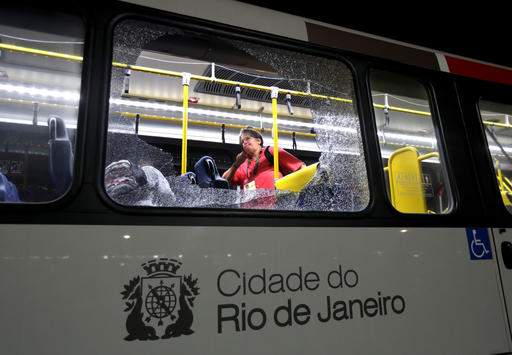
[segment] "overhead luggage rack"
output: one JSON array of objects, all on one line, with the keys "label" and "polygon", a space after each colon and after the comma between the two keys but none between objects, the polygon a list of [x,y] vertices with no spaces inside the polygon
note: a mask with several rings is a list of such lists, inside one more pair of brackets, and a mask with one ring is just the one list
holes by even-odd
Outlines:
[{"label": "overhead luggage rack", "polygon": [[[280,90],[292,90],[290,80],[285,78],[261,76],[256,74],[241,72],[234,69],[218,65],[209,65],[203,74],[206,77],[214,77],[219,79],[270,87],[274,86],[280,88]],[[235,90],[236,86],[226,85],[217,80],[213,81],[201,81],[195,85],[194,92],[215,95],[231,97],[235,97]],[[248,88],[242,88],[241,94],[242,99],[264,102],[271,102],[270,92],[266,91]],[[300,107],[309,108],[311,104],[311,99],[303,96],[292,96],[290,102],[293,107]],[[278,101],[279,104],[286,104],[286,94],[279,94]]]}]

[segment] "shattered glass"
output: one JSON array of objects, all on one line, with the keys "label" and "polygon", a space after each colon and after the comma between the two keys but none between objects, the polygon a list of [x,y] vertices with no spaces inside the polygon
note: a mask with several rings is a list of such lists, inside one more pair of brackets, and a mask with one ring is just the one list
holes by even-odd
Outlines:
[{"label": "shattered glass", "polygon": [[[364,152],[361,138],[359,118],[356,111],[352,74],[343,62],[236,40],[225,40],[234,48],[250,56],[261,64],[274,70],[292,90],[325,95],[332,99],[306,98],[310,112],[312,128],[304,132],[315,134],[319,155],[319,167],[310,182],[299,192],[265,189],[246,190],[242,189],[201,188],[185,176],[180,176],[174,167],[181,158],[145,142],[135,134],[134,120],[120,115],[120,107],[111,104],[107,156],[107,164],[125,159],[141,167],[149,165],[161,171],[167,182],[173,198],[153,199],[154,188],[147,184],[111,198],[123,205],[147,205],[161,207],[200,208],[264,209],[300,211],[361,211],[369,204],[369,193]],[[177,29],[131,21],[125,21],[115,29],[114,61],[134,65],[145,46],[162,37],[169,41],[167,49],[172,53],[172,39],[175,34],[195,36]],[[123,69],[112,68],[111,98],[122,98],[125,74]],[[280,93],[279,104],[284,103],[284,96]]]},{"label": "shattered glass", "polygon": [[[320,160],[320,168],[314,178],[305,189],[298,194],[295,204],[291,205],[288,199],[286,209],[296,210],[345,211],[356,211],[364,209],[368,205],[369,197],[365,163],[359,126],[359,120],[353,104],[332,100],[311,100],[310,108],[315,126],[316,141],[321,151]],[[340,97],[354,97],[351,72],[341,62],[299,53],[236,41],[236,45],[261,61],[273,67],[281,76],[289,81],[294,90],[305,92],[309,91],[327,96]]]}]

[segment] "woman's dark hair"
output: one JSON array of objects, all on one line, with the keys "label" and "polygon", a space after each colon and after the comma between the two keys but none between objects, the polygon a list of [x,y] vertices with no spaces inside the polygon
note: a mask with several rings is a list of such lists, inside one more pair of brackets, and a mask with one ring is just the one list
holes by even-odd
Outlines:
[{"label": "woman's dark hair", "polygon": [[240,145],[242,145],[242,140],[241,140],[243,135],[249,136],[260,140],[260,146],[263,146],[263,138],[261,134],[254,128],[250,126],[248,126],[240,130],[239,141]]}]

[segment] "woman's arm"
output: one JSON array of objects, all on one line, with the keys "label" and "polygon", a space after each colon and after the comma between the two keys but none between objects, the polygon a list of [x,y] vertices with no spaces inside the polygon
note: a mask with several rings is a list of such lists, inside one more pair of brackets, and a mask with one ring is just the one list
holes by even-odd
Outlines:
[{"label": "woman's arm", "polygon": [[235,174],[237,169],[242,165],[246,158],[246,154],[242,150],[237,156],[234,163],[233,164],[228,170],[226,170],[222,176],[225,180],[226,179],[230,184]]}]

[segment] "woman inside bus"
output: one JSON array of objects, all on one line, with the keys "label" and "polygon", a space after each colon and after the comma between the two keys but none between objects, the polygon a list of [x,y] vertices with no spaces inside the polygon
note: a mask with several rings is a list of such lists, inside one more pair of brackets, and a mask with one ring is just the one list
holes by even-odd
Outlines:
[{"label": "woman inside bus", "polygon": [[[242,150],[237,156],[232,166],[221,176],[228,181],[231,186],[240,186],[246,189],[274,189],[274,171],[273,160],[274,152],[273,147],[263,147],[263,138],[261,134],[252,127],[247,127],[241,130],[239,140]],[[279,152],[279,178],[293,172],[306,166],[303,162],[280,147]]]}]

